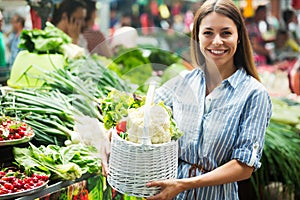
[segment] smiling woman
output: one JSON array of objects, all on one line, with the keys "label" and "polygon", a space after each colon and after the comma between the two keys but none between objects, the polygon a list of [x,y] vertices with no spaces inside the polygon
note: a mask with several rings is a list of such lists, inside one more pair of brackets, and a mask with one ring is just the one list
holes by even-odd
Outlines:
[{"label": "smiling woman", "polygon": [[254,64],[251,46],[241,13],[231,0],[207,0],[199,9],[195,16],[191,42],[192,56],[196,69],[189,73],[171,80],[156,91],[156,101],[162,101],[173,109],[173,116],[179,128],[185,133],[179,142],[179,153],[178,179],[149,182],[148,187],[161,187],[161,193],[147,199],[151,200],[188,199],[203,200],[220,199],[239,200],[237,181],[248,179],[254,170],[261,166],[260,160],[263,148],[265,132],[271,116],[271,102],[267,92],[260,82]]},{"label": "smiling woman", "polygon": [[[212,65],[216,65],[218,72],[215,71],[213,67],[207,67],[207,73],[220,73],[222,80],[227,78],[236,71],[236,67],[234,66],[234,62],[233,58],[237,48],[238,42],[238,35],[237,28],[233,21],[229,18],[221,14],[214,12],[206,16],[202,21],[200,25],[199,41],[200,51],[205,56],[207,66]],[[203,24],[205,26],[200,26]]]}]

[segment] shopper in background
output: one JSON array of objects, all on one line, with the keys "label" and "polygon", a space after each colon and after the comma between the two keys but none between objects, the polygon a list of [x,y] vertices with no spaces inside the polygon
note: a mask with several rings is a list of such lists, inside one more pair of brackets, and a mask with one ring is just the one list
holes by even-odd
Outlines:
[{"label": "shopper in background", "polygon": [[6,64],[5,46],[5,43],[2,31],[2,27],[4,20],[1,10],[0,11],[0,67],[2,68],[6,67],[7,62]]},{"label": "shopper in background", "polygon": [[290,37],[290,38],[294,40],[299,44],[300,44],[300,37],[298,21],[297,16],[295,12],[295,11],[287,9],[288,10],[283,11],[282,16],[282,17],[284,21],[284,25],[285,29],[289,31]]},{"label": "shopper in background", "polygon": [[265,46],[266,42],[263,38],[261,33],[259,29],[259,22],[263,21],[267,21],[266,20],[267,7],[264,5],[262,5],[257,7],[254,17],[251,19],[247,19],[247,28],[249,37],[252,44],[252,47],[254,52],[255,62],[257,66],[267,64],[268,60],[270,57],[270,52]]},{"label": "shopper in background", "polygon": [[10,59],[9,62],[11,68],[17,55],[21,50],[18,46],[20,41],[20,37],[21,33],[24,28],[25,24],[25,18],[19,15],[20,14],[15,14],[12,19],[11,21],[12,27],[12,32],[9,38]]},{"label": "shopper in background", "polygon": [[118,16],[117,14],[117,10],[114,8],[113,7],[110,11],[110,29],[113,29],[119,22]]},{"label": "shopper in background", "polygon": [[122,15],[120,21],[120,25],[121,27],[128,26],[132,27],[132,15],[128,14],[127,15],[126,13]]},{"label": "shopper in background", "polygon": [[171,80],[156,91],[156,101],[162,101],[172,108],[174,118],[179,128],[184,131],[184,135],[179,141],[179,162],[177,179],[149,182],[148,187],[161,187],[161,192],[153,197],[149,197],[148,200],[169,200],[173,199],[184,200],[222,200],[226,199],[239,200],[237,181],[249,179],[254,170],[259,168],[263,149],[265,132],[271,116],[271,102],[267,91],[260,82],[254,63],[251,47],[244,21],[239,10],[231,0],[207,0],[196,13],[193,28],[191,46],[191,52],[193,60],[197,68],[189,73]]},{"label": "shopper in background", "polygon": [[83,1],[79,0],[63,0],[61,3],[56,5],[54,11],[52,19],[52,23],[71,37],[74,44],[76,44],[86,49],[87,49],[87,42],[86,40],[81,33],[83,27],[85,22],[86,14],[86,5]]},{"label": "shopper in background", "polygon": [[87,41],[87,48],[90,53],[97,53],[98,55],[102,55],[107,57],[111,57],[112,56],[112,52],[110,48],[107,43],[106,39],[103,33],[98,30],[94,27],[95,25],[96,13],[97,9],[96,8],[96,2],[92,0],[85,0],[86,5],[87,13],[85,20],[85,24],[83,28],[83,35]]},{"label": "shopper in background", "polygon": [[284,29],[280,29],[277,31],[276,38],[276,39],[274,43],[275,45],[275,53],[276,61],[280,61],[288,59],[294,59],[298,57],[300,52],[300,47],[295,40],[292,39],[288,33],[288,31]]}]

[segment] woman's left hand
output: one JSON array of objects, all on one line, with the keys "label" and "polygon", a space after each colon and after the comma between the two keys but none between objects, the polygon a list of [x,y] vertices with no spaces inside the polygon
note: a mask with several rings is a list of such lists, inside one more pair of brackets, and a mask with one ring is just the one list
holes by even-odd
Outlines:
[{"label": "woman's left hand", "polygon": [[154,196],[147,198],[147,200],[170,200],[177,196],[178,194],[184,190],[178,180],[179,179],[169,179],[171,180],[156,181],[150,182],[146,185],[149,187],[161,187],[161,192],[158,194]]}]

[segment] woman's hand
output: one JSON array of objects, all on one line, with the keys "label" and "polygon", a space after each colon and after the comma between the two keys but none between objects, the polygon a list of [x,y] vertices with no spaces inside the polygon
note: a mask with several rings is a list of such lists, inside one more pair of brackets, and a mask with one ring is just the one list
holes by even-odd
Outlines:
[{"label": "woman's hand", "polygon": [[147,200],[170,200],[177,196],[180,192],[184,191],[184,189],[182,185],[179,180],[180,179],[169,179],[171,180],[156,181],[150,182],[146,185],[149,187],[161,187],[161,192],[158,194],[152,197],[147,198]]}]

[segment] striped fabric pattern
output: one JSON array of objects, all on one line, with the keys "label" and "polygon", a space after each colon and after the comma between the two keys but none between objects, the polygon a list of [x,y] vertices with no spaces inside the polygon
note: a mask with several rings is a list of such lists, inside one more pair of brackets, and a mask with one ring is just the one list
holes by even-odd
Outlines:
[{"label": "striped fabric pattern", "polygon": [[[199,69],[195,69],[191,72],[177,77],[171,80],[157,90],[155,100],[158,101],[162,100],[167,105],[171,107],[173,111],[173,116],[178,126],[185,134],[180,140],[179,158],[189,163],[198,164],[203,167],[206,171],[211,171],[231,160],[235,159],[250,166],[254,166],[256,170],[261,165],[260,160],[262,153],[264,141],[264,135],[271,116],[271,102],[267,92],[263,86],[255,79],[247,74],[245,70],[241,68],[236,71],[232,76],[225,80],[206,97],[206,85],[203,71]],[[201,200],[238,200],[238,192],[237,183],[231,183],[222,185],[200,188],[196,189],[196,199]],[[178,174],[178,178],[187,178],[189,173],[190,164],[183,162],[179,162]],[[180,200],[189,199],[194,199],[195,192],[192,189],[189,193],[186,191],[178,195],[176,199]],[[197,177],[203,173],[197,170]]]}]

